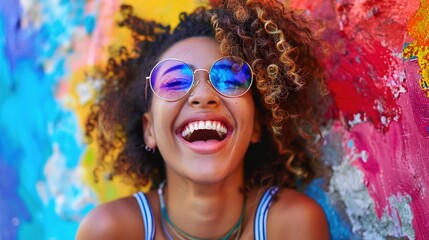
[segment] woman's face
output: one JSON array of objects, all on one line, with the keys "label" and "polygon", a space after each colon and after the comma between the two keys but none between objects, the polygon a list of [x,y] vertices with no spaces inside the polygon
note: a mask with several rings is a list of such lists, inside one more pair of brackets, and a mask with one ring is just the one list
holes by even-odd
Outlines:
[{"label": "woman's face", "polygon": [[[220,95],[208,82],[208,73],[204,71],[197,71],[194,78],[200,82],[186,95],[177,101],[169,102],[161,99],[154,95],[150,111],[144,114],[143,120],[145,140],[146,145],[153,148],[157,147],[165,161],[167,176],[171,177],[174,175],[186,178],[200,183],[214,183],[234,175],[242,173],[243,159],[250,142],[257,142],[260,136],[259,125],[255,124],[254,117],[255,108],[252,96],[250,91],[240,97],[230,98]],[[222,57],[219,49],[219,45],[214,39],[206,37],[192,37],[179,42],[170,47],[166,52],[162,54],[159,60],[170,58],[179,59],[187,63],[195,69],[209,69],[215,61]],[[189,130],[195,128],[195,124],[207,126],[215,126],[217,130]]]}]

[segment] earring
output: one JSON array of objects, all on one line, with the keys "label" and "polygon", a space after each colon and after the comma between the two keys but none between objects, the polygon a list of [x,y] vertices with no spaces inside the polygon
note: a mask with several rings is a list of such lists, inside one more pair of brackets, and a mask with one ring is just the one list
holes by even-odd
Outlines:
[{"label": "earring", "polygon": [[144,146],[144,147],[147,152],[151,152],[153,155],[155,153],[155,149],[152,148],[147,145]]}]

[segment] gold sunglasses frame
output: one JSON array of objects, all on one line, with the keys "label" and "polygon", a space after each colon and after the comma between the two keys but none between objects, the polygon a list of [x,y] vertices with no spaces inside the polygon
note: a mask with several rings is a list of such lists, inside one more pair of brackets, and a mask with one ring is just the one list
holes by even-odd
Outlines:
[{"label": "gold sunglasses frame", "polygon": [[[146,78],[145,91],[145,96],[147,101],[147,90],[149,86],[153,94],[159,98],[165,101],[170,102],[174,102],[179,100],[189,94],[191,91],[200,81],[195,79],[195,75],[197,71],[204,71],[208,73],[208,79],[206,80],[209,84],[216,92],[225,97],[229,98],[233,98],[240,97],[247,93],[252,86],[254,77],[254,73],[252,68],[250,64],[244,60],[240,58],[228,56],[226,56],[217,59],[211,66],[209,70],[203,68],[199,68],[194,70],[190,65],[182,60],[175,58],[170,58],[164,59],[157,63],[152,69],[150,73]],[[192,81],[192,85],[186,92],[183,96],[173,100],[167,99],[160,96],[154,90],[150,80],[153,72],[157,66],[161,64],[166,61],[170,61],[171,60],[178,61],[186,65],[189,69],[193,71]],[[224,59],[231,59],[237,62],[246,64],[249,68],[251,77],[249,87],[242,93],[236,96],[229,96],[222,93],[214,86],[212,82],[210,77],[210,73],[212,70],[214,65]],[[241,61],[236,61],[237,58]]]}]

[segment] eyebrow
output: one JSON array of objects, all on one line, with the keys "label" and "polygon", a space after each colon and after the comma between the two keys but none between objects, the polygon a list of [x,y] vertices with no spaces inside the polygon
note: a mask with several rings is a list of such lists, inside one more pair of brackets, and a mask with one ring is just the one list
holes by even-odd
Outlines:
[{"label": "eyebrow", "polygon": [[174,66],[170,68],[169,68],[164,72],[163,72],[162,76],[170,72],[172,72],[178,70],[185,69],[186,67],[187,66],[183,64],[179,64]]}]

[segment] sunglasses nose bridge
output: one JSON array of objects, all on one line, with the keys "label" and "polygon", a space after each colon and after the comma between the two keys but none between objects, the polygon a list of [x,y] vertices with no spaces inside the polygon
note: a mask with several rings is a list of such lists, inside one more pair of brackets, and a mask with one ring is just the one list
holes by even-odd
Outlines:
[{"label": "sunglasses nose bridge", "polygon": [[202,68],[200,69],[195,69],[193,72],[195,81],[194,79],[193,87],[194,86],[195,86],[200,82],[200,78],[196,78],[196,73],[199,71],[203,71],[207,73],[207,79],[206,79],[209,83],[209,71],[206,69],[202,69]]}]

